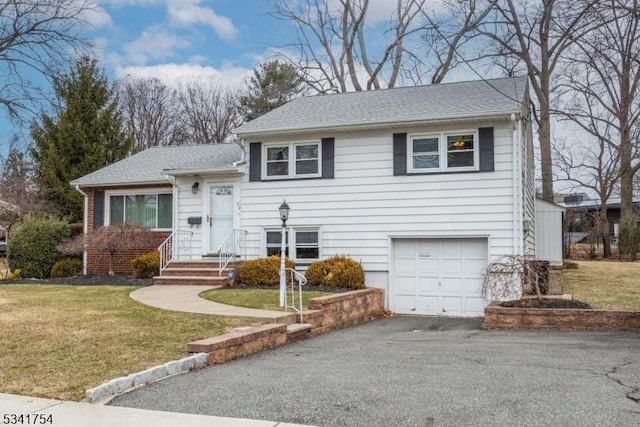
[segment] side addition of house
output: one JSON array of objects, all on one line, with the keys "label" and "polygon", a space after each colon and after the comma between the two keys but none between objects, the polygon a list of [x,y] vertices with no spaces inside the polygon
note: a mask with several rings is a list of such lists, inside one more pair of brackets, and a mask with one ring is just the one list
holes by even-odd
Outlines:
[{"label": "side addition of house", "polygon": [[[301,271],[312,261],[343,253],[363,262],[368,286],[385,288],[385,305],[392,311],[404,314],[437,314],[457,316],[481,316],[486,303],[481,294],[481,274],[489,261],[507,254],[534,254],[535,221],[532,138],[526,77],[497,79],[299,98],[236,129],[245,151],[232,144],[202,148],[210,152],[181,152],[199,146],[150,149],[157,181],[142,184],[156,192],[157,221],[162,220],[161,194],[171,195],[171,222],[154,224],[161,232],[190,236],[179,256],[198,259],[221,252],[223,245],[240,237],[248,259],[280,253],[280,226],[278,207],[285,199],[291,208],[287,252]],[[147,190],[120,187],[93,180],[94,194],[104,192],[102,206],[88,208],[89,226],[102,214],[105,224],[120,220],[117,196],[144,194]],[[133,171],[136,156],[145,156],[146,151],[124,160]],[[87,190],[89,175],[74,183]],[[127,197],[122,199],[126,217],[129,204]],[[163,165],[158,158],[174,158]]]}]

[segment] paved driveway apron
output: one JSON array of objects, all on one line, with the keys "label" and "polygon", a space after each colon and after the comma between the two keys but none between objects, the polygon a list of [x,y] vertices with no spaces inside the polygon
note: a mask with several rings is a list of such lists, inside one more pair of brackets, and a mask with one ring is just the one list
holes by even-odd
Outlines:
[{"label": "paved driveway apron", "polygon": [[536,332],[487,332],[479,330],[479,323],[473,320],[405,317],[377,321],[267,351],[239,360],[171,378],[115,399],[113,405],[231,417],[252,418],[324,426],[581,426],[639,426],[640,420],[640,333]]}]

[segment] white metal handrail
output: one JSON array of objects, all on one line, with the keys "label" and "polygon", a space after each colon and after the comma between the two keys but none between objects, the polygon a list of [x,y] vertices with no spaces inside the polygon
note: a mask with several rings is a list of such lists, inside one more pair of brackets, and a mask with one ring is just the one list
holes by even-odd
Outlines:
[{"label": "white metal handrail", "polygon": [[192,247],[191,242],[194,233],[189,230],[183,230],[179,229],[171,233],[162,243],[158,248],[158,251],[160,255],[160,275],[170,262],[182,255],[187,255],[190,260]]},{"label": "white metal handrail", "polygon": [[217,249],[219,261],[219,276],[221,276],[228,265],[239,257],[246,259],[246,238],[248,233],[246,230],[238,229],[233,229]]},{"label": "white metal handrail", "polygon": [[[292,284],[289,290],[291,294],[292,305],[288,305],[287,300],[287,294],[285,291],[285,311],[290,308],[299,313],[300,319],[300,323],[303,323],[303,305],[302,290],[302,286],[306,285],[307,281],[306,277],[301,273],[293,269],[289,268],[285,268],[285,272],[289,273],[289,280],[286,282]],[[299,309],[295,305],[295,285],[296,281],[298,284],[298,289]]]}]

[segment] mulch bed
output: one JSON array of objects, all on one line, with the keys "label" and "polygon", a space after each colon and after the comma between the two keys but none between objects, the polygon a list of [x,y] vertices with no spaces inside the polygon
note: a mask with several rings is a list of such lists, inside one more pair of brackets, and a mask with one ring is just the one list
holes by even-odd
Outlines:
[{"label": "mulch bed", "polygon": [[152,285],[152,278],[141,279],[130,276],[126,276],[116,275],[112,276],[104,275],[89,275],[85,276],[79,276],[63,278],[33,279],[20,279],[0,281],[0,285],[7,284],[18,284],[45,285],[47,284],[58,285],[95,286],[100,285],[123,286],[147,286]]},{"label": "mulch bed", "polygon": [[[308,291],[317,291],[333,293],[341,293],[351,291],[354,289],[346,288],[330,287],[316,286],[312,286],[306,285],[302,287],[303,292]],[[222,289],[262,289],[279,290],[279,286],[267,286],[253,285],[235,284]],[[288,286],[287,290],[290,290],[290,286]],[[297,286],[296,289],[297,292]]]},{"label": "mulch bed", "polygon": [[503,302],[499,304],[502,307],[527,308],[540,308],[563,309],[593,309],[589,304],[580,301],[555,298],[526,298],[524,299]]}]

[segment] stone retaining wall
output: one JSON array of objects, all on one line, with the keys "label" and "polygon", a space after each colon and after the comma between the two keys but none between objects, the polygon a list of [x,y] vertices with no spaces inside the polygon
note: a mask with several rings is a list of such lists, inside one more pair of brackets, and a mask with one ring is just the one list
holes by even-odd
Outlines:
[{"label": "stone retaining wall", "polygon": [[246,356],[265,349],[285,344],[287,341],[287,326],[283,324],[270,324],[253,327],[243,328],[238,328],[232,332],[223,335],[192,342],[187,345],[187,351],[191,353],[209,353],[208,364],[217,364],[240,357]]},{"label": "stone retaining wall", "polygon": [[550,309],[501,307],[495,302],[485,308],[485,313],[483,329],[488,330],[513,329],[547,329],[570,330],[608,331],[640,331],[640,312],[598,310],[592,309]]},{"label": "stone retaining wall", "polygon": [[332,330],[343,328],[366,322],[373,319],[380,317],[384,309],[383,290],[376,288],[368,288],[368,289],[352,291],[333,295],[329,295],[312,299],[309,304],[309,310],[303,313],[304,321],[312,325],[311,333],[313,336],[325,333]]},{"label": "stone retaining wall", "polygon": [[[309,309],[303,313],[303,321],[310,325],[309,336],[315,336],[329,331],[354,325],[378,318],[384,311],[383,289],[369,288],[316,298],[310,300]],[[186,346],[188,352],[203,352],[209,354],[208,364],[215,364],[241,357],[269,348],[285,344],[292,338],[287,333],[287,325],[279,324],[270,324],[255,327],[243,328],[226,334],[190,343]],[[297,332],[294,337],[299,338],[301,333]]]}]

